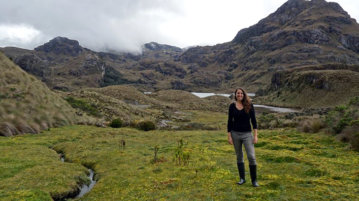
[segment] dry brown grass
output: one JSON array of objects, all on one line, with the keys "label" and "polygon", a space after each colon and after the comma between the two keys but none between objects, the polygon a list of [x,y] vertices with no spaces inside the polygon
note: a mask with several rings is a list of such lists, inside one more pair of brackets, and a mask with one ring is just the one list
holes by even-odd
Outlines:
[{"label": "dry brown grass", "polygon": [[322,129],[326,126],[325,125],[323,121],[319,118],[307,118],[309,119],[305,119],[299,123],[298,128],[299,131],[307,133],[317,133]]},{"label": "dry brown grass", "polygon": [[79,121],[79,117],[75,115],[75,111],[59,96],[47,88],[45,84],[38,80],[33,76],[26,73],[0,52],[0,135],[9,136],[24,133],[37,133],[42,130],[47,129],[51,127],[67,125],[75,123]]}]

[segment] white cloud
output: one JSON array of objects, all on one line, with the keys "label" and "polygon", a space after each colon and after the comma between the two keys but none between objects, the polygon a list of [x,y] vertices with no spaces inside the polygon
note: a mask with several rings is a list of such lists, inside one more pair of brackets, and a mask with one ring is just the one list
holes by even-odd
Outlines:
[{"label": "white cloud", "polygon": [[[31,49],[57,36],[62,36],[79,41],[82,46],[95,50],[109,49],[127,51],[138,51],[142,44],[153,41],[181,47],[197,45],[212,45],[227,42],[233,39],[238,31],[254,24],[266,17],[287,1],[285,0],[163,0],[45,0],[33,0],[29,1],[19,0],[0,0],[0,46],[7,46],[11,45]],[[337,0],[352,17],[359,19],[359,0]]]},{"label": "white cloud", "polygon": [[29,25],[23,24],[3,24],[1,25],[0,26],[0,46],[15,46],[19,45],[23,47],[30,47],[35,43],[43,40],[43,36],[40,31]]}]

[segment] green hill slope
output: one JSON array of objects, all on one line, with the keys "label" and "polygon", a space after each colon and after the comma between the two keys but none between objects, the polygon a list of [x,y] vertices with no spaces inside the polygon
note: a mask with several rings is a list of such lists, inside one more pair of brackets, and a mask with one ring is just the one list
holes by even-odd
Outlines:
[{"label": "green hill slope", "polygon": [[80,121],[76,115],[74,110],[59,96],[53,92],[49,90],[45,84],[38,80],[33,76],[28,74],[19,67],[17,66],[4,55],[0,52],[0,135],[9,136],[24,133],[36,133],[42,130],[52,127],[67,125]]}]

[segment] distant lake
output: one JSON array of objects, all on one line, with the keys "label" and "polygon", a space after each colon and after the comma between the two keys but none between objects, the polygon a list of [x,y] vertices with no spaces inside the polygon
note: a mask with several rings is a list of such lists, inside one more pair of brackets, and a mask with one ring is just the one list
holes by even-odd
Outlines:
[{"label": "distant lake", "polygon": [[[254,104],[254,107],[258,109],[255,111],[264,112],[272,112],[283,113],[287,113],[298,112],[298,110],[290,108],[274,107],[275,106],[260,105]],[[231,94],[217,93],[210,93],[194,92],[190,92],[194,95],[200,98],[203,98],[216,95],[227,97],[230,97]],[[247,92],[248,96],[253,97],[255,96],[255,93],[248,93]],[[144,94],[151,94],[151,92],[144,92]]]},{"label": "distant lake", "polygon": [[298,110],[290,108],[274,107],[273,106],[261,105],[254,104],[255,109],[256,108],[260,108],[265,111],[266,110],[274,112],[283,113],[288,113],[299,112]]},{"label": "distant lake", "polygon": [[[258,109],[258,111],[263,112],[272,112],[283,113],[287,113],[298,112],[298,110],[290,108],[274,107],[273,106],[261,105],[254,104],[254,107]],[[190,92],[193,94],[201,98],[203,98],[211,96],[218,95],[228,97],[232,94],[211,93],[206,93],[194,92]],[[255,93],[248,93],[247,92],[248,96],[253,97],[255,96]]]},{"label": "distant lake", "polygon": [[[232,94],[215,93],[208,93],[194,92],[190,92],[193,94],[201,98],[203,98],[216,95],[228,97]],[[247,92],[248,96],[252,97],[255,96],[255,93],[248,93]]]}]

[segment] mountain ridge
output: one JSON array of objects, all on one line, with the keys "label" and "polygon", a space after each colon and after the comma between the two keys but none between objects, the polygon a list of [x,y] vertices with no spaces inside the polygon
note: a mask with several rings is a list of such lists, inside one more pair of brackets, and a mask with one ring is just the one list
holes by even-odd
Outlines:
[{"label": "mountain ridge", "polygon": [[[31,52],[15,53],[7,48],[1,48],[4,52],[23,68],[36,75],[51,87],[64,90],[72,90],[85,87],[99,87],[120,84],[130,84],[143,91],[151,91],[163,89],[177,89],[191,91],[218,91],[229,92],[240,85],[253,92],[260,90],[272,92],[271,83],[275,73],[301,67],[336,65],[342,67],[346,65],[351,66],[359,65],[359,26],[353,18],[336,3],[323,0],[289,0],[281,6],[274,12],[254,25],[239,31],[232,41],[212,46],[197,46],[185,50],[168,45],[160,44],[153,42],[144,44],[142,54],[95,52],[82,47],[78,43],[68,39],[62,44],[51,49],[47,43]],[[63,38],[52,39],[56,42]]]}]

